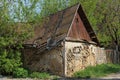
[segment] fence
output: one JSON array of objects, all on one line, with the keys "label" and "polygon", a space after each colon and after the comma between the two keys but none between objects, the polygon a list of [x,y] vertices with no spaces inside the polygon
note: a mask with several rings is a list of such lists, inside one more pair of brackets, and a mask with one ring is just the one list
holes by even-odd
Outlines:
[{"label": "fence", "polygon": [[120,52],[118,52],[115,50],[109,49],[104,50],[106,51],[106,59],[107,63],[112,63],[117,64],[115,63],[120,63]]}]

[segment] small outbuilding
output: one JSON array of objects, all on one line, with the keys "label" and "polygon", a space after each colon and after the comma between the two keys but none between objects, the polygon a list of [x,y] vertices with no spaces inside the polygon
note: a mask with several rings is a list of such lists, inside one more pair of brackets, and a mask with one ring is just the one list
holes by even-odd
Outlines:
[{"label": "small outbuilding", "polygon": [[23,56],[24,66],[29,69],[33,71],[48,72],[58,75],[63,76],[70,76],[75,72],[81,70],[90,65],[94,66],[95,65],[99,63],[104,63],[105,59],[104,53],[104,49],[101,49],[99,46],[99,42],[88,20],[80,4],[76,4],[76,5],[69,7],[61,11],[58,11],[57,13],[50,15],[47,21],[42,27],[37,26],[34,31],[34,35],[31,39],[26,41],[25,43],[25,47],[23,51]]}]

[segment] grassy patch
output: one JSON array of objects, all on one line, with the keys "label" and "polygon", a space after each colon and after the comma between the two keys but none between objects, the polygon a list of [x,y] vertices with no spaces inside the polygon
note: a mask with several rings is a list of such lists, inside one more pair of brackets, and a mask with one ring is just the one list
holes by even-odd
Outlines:
[{"label": "grassy patch", "polygon": [[45,73],[36,72],[34,72],[30,74],[31,79],[32,78],[35,78],[46,79],[50,78],[50,75],[49,74],[44,72]]},{"label": "grassy patch", "polygon": [[26,69],[22,68],[16,68],[14,71],[12,76],[15,78],[32,78],[45,79],[49,79],[51,77],[49,73],[41,72],[32,72]]},{"label": "grassy patch", "polygon": [[79,71],[73,74],[75,75],[72,76],[79,78],[91,78],[92,76],[92,78],[104,76],[111,73],[115,73],[119,71],[120,71],[120,65],[116,64],[100,64],[102,65],[90,66],[83,70]]}]

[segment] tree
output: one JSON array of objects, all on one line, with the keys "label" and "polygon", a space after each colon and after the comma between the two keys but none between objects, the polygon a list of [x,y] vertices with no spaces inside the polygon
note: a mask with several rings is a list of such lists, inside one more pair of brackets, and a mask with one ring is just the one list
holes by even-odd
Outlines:
[{"label": "tree", "polygon": [[98,2],[95,15],[97,19],[98,19],[97,24],[99,28],[98,29],[98,36],[100,40],[103,44],[104,46],[108,48],[112,48],[116,50],[117,56],[116,54],[116,59],[118,62],[116,63],[119,63],[119,56],[120,58],[119,47],[118,47],[120,44],[120,1],[118,0],[102,0]]},{"label": "tree", "polygon": [[22,46],[25,40],[32,36],[32,33],[34,29],[33,24],[36,20],[34,18],[36,14],[34,10],[35,8],[35,4],[38,4],[35,2],[36,0],[29,1],[30,5],[31,4],[30,6],[27,6],[26,7],[25,2],[18,0],[1,0],[0,3],[1,4],[0,7],[0,74],[12,74],[12,72],[13,72],[15,68],[22,66],[21,57],[21,49],[24,47]]},{"label": "tree", "polygon": [[113,0],[115,1],[111,0],[103,0],[98,2],[95,15],[98,20],[97,24],[99,28],[99,39],[103,42],[105,43],[108,42],[110,43],[108,44],[109,46],[111,42],[113,46],[114,45],[119,45],[120,43],[120,16],[119,18],[120,14],[120,1],[118,0]]},{"label": "tree", "polygon": [[67,5],[65,4],[67,4],[66,0],[44,0],[39,4],[42,6],[41,9],[41,14],[40,12],[41,16],[45,17],[43,16],[47,16],[61,10],[67,7]]}]

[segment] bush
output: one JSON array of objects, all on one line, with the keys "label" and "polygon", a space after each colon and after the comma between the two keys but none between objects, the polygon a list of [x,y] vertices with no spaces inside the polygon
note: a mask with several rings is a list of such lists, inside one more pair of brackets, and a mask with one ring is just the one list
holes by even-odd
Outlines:
[{"label": "bush", "polygon": [[13,73],[13,77],[18,78],[24,78],[28,77],[28,71],[26,69],[22,68],[18,68],[14,70]]},{"label": "bush", "polygon": [[50,77],[50,75],[49,74],[44,72],[45,73],[34,72],[30,74],[31,79],[32,78],[35,78],[46,79]]},{"label": "bush", "polygon": [[14,51],[12,50],[6,51],[8,50],[1,50],[0,48],[0,54],[1,52],[0,57],[0,74],[5,75],[9,75],[14,72],[13,71],[13,70],[18,67],[22,65],[21,59],[20,56],[21,58],[21,53],[19,51],[15,51],[14,49]]}]

